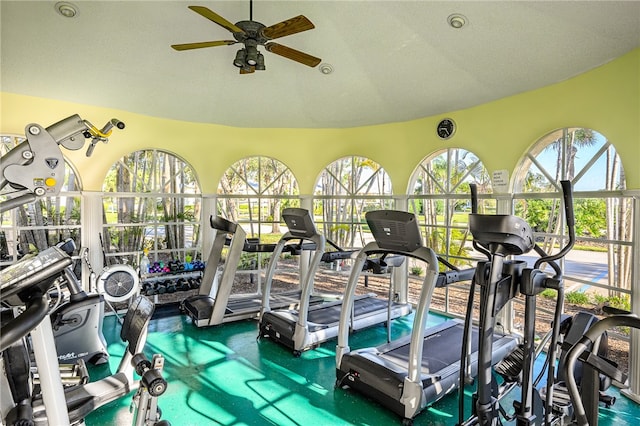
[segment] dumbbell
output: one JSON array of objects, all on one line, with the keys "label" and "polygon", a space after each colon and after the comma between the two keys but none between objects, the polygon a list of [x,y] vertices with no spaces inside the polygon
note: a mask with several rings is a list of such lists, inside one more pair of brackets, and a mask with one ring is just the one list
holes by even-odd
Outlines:
[{"label": "dumbbell", "polygon": [[155,294],[155,291],[154,284],[149,282],[144,282],[142,285],[142,291],[144,295],[150,296]]},{"label": "dumbbell", "polygon": [[176,288],[179,291],[186,291],[190,289],[189,283],[186,279],[182,278],[177,279]]},{"label": "dumbbell", "polygon": [[189,284],[191,289],[198,289],[200,286],[202,277],[193,277],[189,279]]},{"label": "dumbbell", "polygon": [[167,281],[162,281],[161,283],[160,281],[155,284],[156,295],[157,294],[162,294],[166,293],[167,289]]}]

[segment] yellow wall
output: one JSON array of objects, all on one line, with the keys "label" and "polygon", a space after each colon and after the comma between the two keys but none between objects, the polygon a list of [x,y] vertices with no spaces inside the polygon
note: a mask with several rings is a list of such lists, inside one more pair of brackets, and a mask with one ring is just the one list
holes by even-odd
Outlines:
[{"label": "yellow wall", "polygon": [[[26,125],[33,122],[46,126],[75,113],[99,126],[114,116],[126,123],[126,130],[114,132],[108,145],[97,145],[93,157],[86,159],[84,150],[64,153],[77,169],[85,190],[100,191],[103,179],[110,166],[123,155],[139,149],[156,148],[173,152],[191,164],[197,172],[204,193],[215,193],[220,176],[234,161],[248,156],[261,155],[274,157],[286,164],[296,176],[302,194],[312,194],[316,179],[324,167],[336,159],[349,155],[366,156],[380,163],[391,176],[395,193],[405,193],[410,175],[422,159],[437,150],[448,147],[464,148],[477,154],[490,172],[506,169],[512,174],[523,154],[542,136],[561,127],[576,126],[591,128],[601,133],[614,144],[622,160],[629,189],[640,189],[640,48],[596,69],[560,83],[471,108],[407,122],[345,129],[249,129],[167,120],[127,112],[1,92],[0,132],[22,134]],[[436,123],[445,116],[453,118],[459,126],[456,135],[445,143],[435,136]]]}]

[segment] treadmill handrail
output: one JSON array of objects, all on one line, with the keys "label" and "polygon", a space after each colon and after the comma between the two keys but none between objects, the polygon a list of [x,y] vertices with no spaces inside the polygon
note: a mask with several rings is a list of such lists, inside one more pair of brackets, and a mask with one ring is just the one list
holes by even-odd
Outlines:
[{"label": "treadmill handrail", "polygon": [[[312,241],[316,246],[314,256],[306,275],[300,277],[301,296],[300,305],[300,313],[299,317],[302,317],[303,301],[307,299],[305,315],[305,323],[306,321],[306,312],[308,311],[309,301],[313,288],[313,283],[315,276],[316,270],[324,253],[325,243],[325,237],[319,233],[309,237],[305,237],[302,239]],[[277,265],[279,259],[287,242],[294,239],[299,240],[301,239],[300,235],[295,235],[290,232],[286,232],[278,242],[269,260],[265,276],[262,293],[262,301],[259,318],[261,322],[264,313],[270,311],[270,298],[273,278]]]},{"label": "treadmill handrail", "polygon": [[438,277],[438,262],[436,254],[432,249],[425,247],[419,247],[411,252],[383,249],[374,241],[369,243],[359,251],[352,268],[348,283],[345,289],[342,308],[340,318],[336,351],[336,367],[340,367],[343,355],[350,353],[349,342],[349,321],[355,298],[355,291],[362,268],[369,255],[381,253],[404,255],[428,263],[419,300],[415,312],[409,357],[408,380],[421,386],[421,367],[423,346],[422,341],[426,328],[429,308]]},{"label": "treadmill handrail", "polygon": [[[207,294],[214,299],[214,303],[208,323],[210,325],[218,324],[222,322],[227,308],[238,266],[239,260],[243,250],[246,239],[246,232],[241,226],[237,226],[233,234],[222,273],[217,284],[217,288],[213,289],[212,287],[216,279],[224,245],[225,231],[217,231],[209,260],[205,266],[201,287],[204,285],[209,287],[207,293],[200,291],[199,294]],[[211,293],[215,291],[215,295]]]},{"label": "treadmill handrail", "polygon": [[316,244],[316,249],[310,262],[305,276],[301,278],[301,298],[298,310],[299,313],[297,327],[301,327],[303,330],[307,328],[308,313],[312,294],[314,287],[315,275],[320,264],[324,252],[326,239],[323,235],[317,234],[308,238]]}]

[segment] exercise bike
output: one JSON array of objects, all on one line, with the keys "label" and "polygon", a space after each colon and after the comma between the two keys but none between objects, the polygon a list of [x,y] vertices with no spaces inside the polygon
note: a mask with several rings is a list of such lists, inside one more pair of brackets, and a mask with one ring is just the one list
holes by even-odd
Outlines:
[{"label": "exercise bike", "polygon": [[[65,267],[63,285],[69,292],[68,299],[60,297],[58,301],[58,306],[52,311],[51,318],[59,361],[66,363],[76,363],[79,359],[97,365],[102,364],[108,361],[108,355],[102,330],[105,307],[105,303],[109,305],[112,311],[118,314],[111,303],[131,300],[139,291],[139,280],[138,275],[134,268],[126,264],[110,266],[105,266],[99,276],[94,271],[88,259],[88,248],[83,248],[81,255],[89,270],[89,293],[84,291],[71,266]],[[73,239],[68,239],[55,245],[70,256],[75,252],[76,247]],[[57,293],[62,297],[62,291]]]},{"label": "exercise bike", "polygon": [[[98,365],[106,363],[109,357],[104,336],[102,332],[104,313],[104,298],[101,294],[84,292],[71,264],[63,269],[63,279],[58,281],[60,283],[59,287],[65,287],[69,293],[68,298],[64,296],[64,292],[60,289],[55,293],[57,297],[56,306],[50,314],[56,349],[59,362],[64,363],[74,364],[80,361]],[[68,239],[55,245],[70,257],[75,250],[75,244],[72,239]]]},{"label": "exercise bike", "polygon": [[[163,394],[167,385],[161,373],[162,362],[154,360],[155,369],[142,353],[146,340],[147,328],[155,306],[149,299],[139,296],[125,316],[120,335],[123,341],[127,343],[126,351],[116,373],[98,381],[64,387],[59,374],[57,358],[53,356],[55,344],[53,332],[49,318],[49,291],[58,279],[62,279],[66,268],[72,264],[71,257],[55,246],[0,271],[0,295],[5,306],[22,309],[14,318],[2,320],[0,339],[1,362],[4,373],[0,378],[0,389],[3,393],[1,419],[6,425],[45,424],[60,425],[81,424],[86,415],[105,404],[120,398],[136,388],[142,388],[147,396],[138,407],[136,418],[151,421],[137,424],[154,424],[160,417],[156,398]],[[29,345],[33,352],[40,385],[39,390],[33,385]],[[136,382],[133,375],[135,369],[142,377],[140,383]]]},{"label": "exercise bike", "polygon": [[[569,239],[566,245],[556,254],[550,255],[536,244],[531,227],[521,218],[509,215],[477,215],[476,187],[472,187],[472,213],[469,217],[469,227],[474,239],[474,247],[488,257],[488,261],[478,263],[472,286],[480,285],[479,352],[479,365],[489,366],[496,316],[506,303],[520,294],[525,299],[523,340],[521,344],[500,363],[494,369],[504,379],[499,386],[490,367],[478,369],[477,391],[473,398],[472,415],[465,420],[463,391],[461,386],[459,396],[459,425],[499,425],[502,418],[510,421],[515,420],[518,426],[531,425],[547,425],[562,422],[564,418],[572,417],[572,409],[565,387],[556,375],[556,362],[562,328],[565,338],[569,341],[581,335],[597,322],[597,318],[589,314],[566,319],[562,317],[564,293],[563,272],[556,261],[564,257],[571,249],[575,241],[572,190],[570,182],[562,180],[565,216]],[[540,345],[535,346],[536,296],[547,288],[557,290],[557,300],[552,323],[552,330]],[[544,369],[537,378],[533,377],[535,357],[542,352],[542,345],[549,340],[546,367],[546,388],[541,392],[536,388],[544,374]],[[508,414],[500,401],[516,387],[520,388],[520,399],[513,403],[515,410],[514,414]],[[507,256],[524,254],[533,249],[540,257],[531,269],[523,260],[505,260]],[[466,330],[460,365],[466,365],[470,334]],[[473,292],[471,290],[466,319],[467,328],[472,320]],[[608,386],[608,382],[604,381],[597,386],[589,384],[591,392],[600,395],[600,391]],[[470,383],[464,368],[461,368],[460,382]],[[553,271],[552,275],[542,271],[542,264],[547,264]],[[559,359],[562,366],[564,354]]]}]

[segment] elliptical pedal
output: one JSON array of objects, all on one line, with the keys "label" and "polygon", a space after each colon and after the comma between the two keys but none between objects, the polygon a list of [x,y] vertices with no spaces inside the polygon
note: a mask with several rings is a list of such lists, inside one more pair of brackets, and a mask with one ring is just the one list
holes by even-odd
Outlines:
[{"label": "elliptical pedal", "polygon": [[515,349],[504,358],[496,364],[494,368],[496,373],[497,373],[507,382],[520,382],[523,362],[524,358],[524,348],[522,344],[519,344]]},{"label": "elliptical pedal", "polygon": [[[552,407],[553,413],[558,416],[572,418],[573,416],[573,407],[568,390],[566,386],[565,382],[558,382],[553,385]],[[540,395],[542,400],[546,402],[546,389],[544,386],[541,390]]]}]

